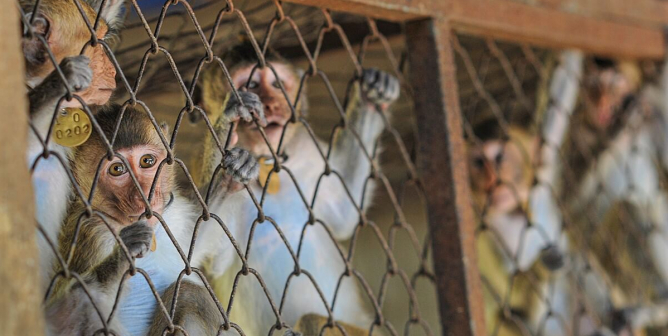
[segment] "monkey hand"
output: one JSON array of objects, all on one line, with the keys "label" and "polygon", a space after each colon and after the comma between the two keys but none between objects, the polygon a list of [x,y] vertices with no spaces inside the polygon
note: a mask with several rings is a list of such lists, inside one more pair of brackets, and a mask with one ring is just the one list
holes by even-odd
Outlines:
[{"label": "monkey hand", "polygon": [[375,68],[363,69],[361,88],[366,99],[370,102],[381,106],[385,108],[398,99],[400,92],[400,84],[398,79],[394,76],[388,73]]},{"label": "monkey hand", "polygon": [[[62,60],[59,66],[67,82],[68,87],[71,92],[79,92],[89,87],[92,81],[93,73],[89,65],[90,60],[87,56],[79,55],[80,56],[67,57]],[[53,80],[60,81],[60,77],[56,71],[53,71],[49,76]],[[65,92],[65,86],[61,86],[63,89],[63,95]]]},{"label": "monkey hand", "polygon": [[233,92],[229,92],[229,98],[225,107],[224,112],[225,117],[228,122],[235,122],[241,120],[248,122],[252,122],[254,117],[263,125],[267,124],[264,113],[263,105],[258,95],[250,92],[238,91],[240,101]]},{"label": "monkey hand", "polygon": [[540,257],[541,261],[546,268],[551,271],[555,271],[561,269],[564,265],[565,261],[565,257],[558,247],[552,244],[542,249]]},{"label": "monkey hand", "polygon": [[148,225],[146,220],[141,220],[130,225],[122,229],[119,235],[124,244],[132,257],[137,258],[141,258],[148,252],[151,245],[154,233],[154,230]]},{"label": "monkey hand", "polygon": [[259,165],[255,157],[247,150],[240,148],[233,148],[228,150],[223,159],[223,166],[226,170],[228,179],[235,183],[230,183],[230,191],[234,192],[240,190],[246,184],[252,180],[258,178],[259,172]]},{"label": "monkey hand", "polygon": [[228,175],[232,177],[234,181],[244,184],[246,184],[250,181],[257,178],[259,174],[259,166],[255,157],[247,150],[240,148],[233,148],[228,150],[223,160],[223,165]]}]

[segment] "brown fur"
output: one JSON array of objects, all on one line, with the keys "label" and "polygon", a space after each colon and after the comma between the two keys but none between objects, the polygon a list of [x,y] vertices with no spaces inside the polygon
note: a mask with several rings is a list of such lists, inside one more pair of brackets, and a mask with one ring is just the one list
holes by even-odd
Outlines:
[{"label": "brown fur", "polygon": [[[54,56],[57,63],[70,56],[79,55],[91,38],[91,33],[84,21],[79,10],[73,1],[45,0],[40,3],[38,11],[31,15],[36,15],[35,33],[43,36]],[[102,44],[94,47],[86,47],[83,54],[91,60],[90,66],[94,73],[93,79],[88,89],[76,93],[89,104],[106,104],[115,86],[116,69],[105,53]],[[38,84],[54,70],[54,64],[49,58],[46,45],[37,37],[26,36],[22,41],[22,45],[26,63],[26,77],[29,85],[34,86]],[[109,26],[103,18],[96,32],[97,39],[115,38],[115,33],[107,34],[111,31],[115,32],[116,26]],[[97,14],[86,1],[81,0],[80,4],[90,23],[94,24]],[[23,11],[27,14],[32,12],[34,8],[34,0],[21,0],[20,4]],[[114,2],[116,7],[120,0],[109,0],[107,6]],[[114,11],[110,14],[114,16],[118,14]],[[107,15],[111,10],[107,9]]]},{"label": "brown fur", "polygon": [[[209,293],[204,287],[185,280],[181,283],[179,292],[178,303],[176,307],[173,323],[183,327],[191,334],[200,334],[192,332],[195,330],[204,334],[215,335],[219,327],[224,324],[224,320]],[[149,335],[161,335],[164,330],[168,327],[168,322],[164,315],[158,312],[154,320],[150,330]],[[167,290],[162,297],[166,307],[171,307],[173,303],[176,287],[174,283]],[[184,335],[180,331],[169,335]],[[192,314],[193,311],[198,314]]]},{"label": "brown fur", "polygon": [[[65,222],[62,227],[59,242],[60,253],[66,257],[71,249],[75,233],[79,230],[76,246],[69,269],[80,274],[84,274],[103,262],[110,251],[108,246],[114,246],[116,240],[98,215],[87,219],[84,215],[86,210],[81,201],[72,201]],[[92,184],[100,163],[106,160],[107,151],[101,136],[94,131],[88,141],[75,149],[71,161],[72,172],[84,195],[89,196]],[[126,225],[132,224],[127,218],[119,222],[119,218],[114,218],[111,214],[122,213],[133,213],[139,207],[144,208],[145,204],[127,204],[138,191],[136,187],[121,191],[105,188],[103,183],[98,183],[91,202],[93,210],[102,212],[113,230],[117,233]],[[114,146],[114,150],[145,144],[162,146],[156,131],[144,112],[128,107],[122,119]],[[108,140],[112,137],[120,111],[119,106],[103,107],[95,117]],[[164,165],[159,177],[160,181],[153,199],[168,201],[174,186],[174,176],[171,165]],[[150,185],[153,181],[139,181],[143,190],[146,184]],[[61,284],[59,288],[66,288],[65,284]]]},{"label": "brown fur", "polygon": [[[306,94],[303,87],[299,93],[301,76],[289,62],[268,52],[265,57],[269,68],[256,68],[247,91],[256,95],[249,103],[254,103],[256,97],[262,105],[267,124],[264,130],[270,145],[281,160],[284,148],[289,158],[285,163],[298,178],[301,190],[312,190],[312,181],[299,175],[324,171],[316,162],[310,163],[316,152],[300,151],[301,147],[311,149],[315,146],[301,121],[307,114]],[[351,130],[356,130],[364,147],[369,151],[373,149],[383,128],[382,114],[386,114],[389,104],[399,96],[399,86],[394,77],[384,81],[372,82],[370,76],[351,85],[349,99],[346,103],[346,128],[338,129],[329,160],[332,169],[340,175],[353,196],[364,195],[364,205],[369,204],[373,191],[373,181],[368,183],[370,165],[356,138],[351,134]],[[218,63],[203,71],[199,84],[202,102],[198,102],[211,118],[215,130],[222,142],[229,131],[229,119],[224,110],[235,106],[235,101],[228,97],[231,86]],[[322,188],[328,190],[327,207],[316,213],[337,230],[337,239],[348,240],[359,217],[353,214],[355,209],[346,209],[352,204],[339,184],[329,185],[335,179],[329,179]],[[232,84],[238,88],[244,87],[256,62],[254,50],[247,43],[233,49],[223,60],[230,70]],[[337,301],[338,307],[355,306],[355,310],[346,308],[337,313],[336,319],[359,325],[370,325],[372,316],[363,304],[357,304],[361,293],[352,285]],[[249,334],[265,333],[272,313],[264,307],[244,307],[231,317]],[[257,156],[267,158],[272,155],[265,141],[253,124],[240,122],[236,130],[238,139],[236,146],[247,150]],[[307,296],[293,296],[283,311],[284,315],[290,315],[288,324],[295,324],[297,318],[308,312],[312,298]],[[227,275],[223,274],[211,281],[219,297],[227,297]],[[207,131],[208,140],[203,157],[208,162],[221,162],[213,157],[220,154]],[[238,198],[218,207],[211,206],[212,211],[221,213],[245,206],[234,202],[246,202]],[[246,300],[263,300],[249,287],[240,284],[238,292]],[[303,222],[293,222],[294,218],[282,218],[278,223],[283,230],[297,230]],[[215,166],[203,167],[199,180],[202,185],[207,185]],[[296,197],[287,197],[279,201],[286,208],[296,207],[301,201]],[[385,101],[376,89],[380,84],[393,85]],[[322,254],[322,260],[331,260],[336,263],[337,254],[326,255]],[[295,102],[298,93],[301,95],[294,114],[289,104]],[[243,222],[255,215],[239,214],[239,222]],[[271,272],[265,265],[259,265],[258,272]],[[328,147],[326,143],[316,139],[316,144],[324,149]],[[278,150],[278,142],[277,135],[282,135],[282,147]],[[361,83],[370,87],[364,96]],[[311,265],[313,269],[330,267],[329,262],[327,266]],[[281,90],[281,85],[285,90],[289,103]],[[313,236],[309,239],[320,240],[320,236]],[[274,293],[274,283],[268,291]],[[377,70],[368,68],[370,74]],[[324,209],[340,209],[330,212]],[[261,249],[272,249],[266,245]],[[261,250],[257,253],[269,253]],[[284,260],[275,260],[278,264]],[[372,97],[371,92],[378,94]]]},{"label": "brown fur", "polygon": [[[507,195],[513,198],[512,203],[525,209],[528,201],[529,192],[532,186],[537,162],[539,144],[537,137],[529,135],[526,131],[515,127],[510,128],[507,135],[498,132],[498,123],[491,121],[497,131],[489,131],[486,122],[476,128],[476,135],[481,143],[473,143],[469,145],[469,166],[471,186],[477,208],[482,210],[487,202],[493,202],[491,198],[498,189],[503,188],[510,191]],[[501,162],[496,162],[496,157],[489,157],[489,152],[493,151],[492,146],[498,146],[501,157]],[[490,204],[489,212],[495,212],[494,204]]]},{"label": "brown fur", "polygon": [[[230,84],[227,79],[220,64],[215,62],[203,68],[198,84],[198,96],[195,103],[200,106],[206,113],[218,134],[226,134],[230,121],[224,115],[224,108],[227,104],[231,90]],[[258,63],[256,54],[250,42],[246,41],[226,52],[221,58],[233,79],[239,70],[254,66]],[[214,156],[215,152],[219,151],[211,134],[208,131],[204,141],[204,151],[202,157],[196,157],[192,164],[195,181],[199,181],[199,185],[203,186],[209,183],[215,167],[205,166],[201,164]],[[295,80],[299,80],[300,76],[292,64],[270,48],[265,52],[265,61],[271,64],[280,64],[288,67]],[[296,109],[297,118],[306,115],[307,107],[306,86],[302,90],[300,101]],[[282,94],[274,97],[275,101],[282,105],[280,109],[289,114],[290,109]],[[298,86],[291,90],[287,89],[287,93],[291,101],[295,101]],[[286,141],[290,138],[298,123],[288,128],[286,136]],[[227,138],[218,136],[220,141],[224,142]],[[264,147],[264,141],[260,144],[252,144],[252,146],[259,145]],[[243,132],[241,124],[238,128],[239,132]],[[245,148],[251,147],[246,144]]]},{"label": "brown fur", "polygon": [[[51,30],[47,36],[47,40],[59,63],[65,57],[71,55],[77,55],[85,44],[90,38],[90,33],[78,9],[73,1],[67,1],[47,0],[40,3],[38,14],[45,17],[50,23]],[[28,73],[28,77],[34,76],[41,77],[45,77],[53,70],[53,66],[46,56],[46,54],[38,58],[44,61],[39,63],[31,62],[26,66]],[[20,6],[24,12],[29,13],[33,11],[34,7],[34,0],[20,0]],[[96,15],[95,11],[85,2],[81,0],[82,7],[90,20],[94,22]],[[38,40],[28,42],[40,45],[34,49],[42,53],[47,52]],[[106,33],[108,28],[104,20],[99,28],[100,32]],[[26,43],[24,40],[24,48]]]},{"label": "brown fur", "polygon": [[[147,117],[147,112],[138,110],[128,106],[124,113],[113,146],[114,150],[122,149],[145,144],[152,145],[162,148],[164,147],[153,125]],[[89,195],[99,164],[106,161],[107,149],[101,136],[94,131],[85,144],[75,149],[72,162],[72,170],[77,182],[81,187],[85,196]],[[106,139],[111,141],[116,124],[121,112],[117,106],[102,107],[96,115],[96,119],[105,134]],[[107,190],[103,184],[99,184],[93,196],[92,206],[105,210],[118,202],[124,202],[130,198],[124,194],[119,197],[114,197],[116,190]],[[160,183],[157,187],[155,197],[169,199],[169,192],[174,189],[175,182],[173,170],[173,165],[164,164],[160,173]],[[127,212],[135,207],[121,205],[121,212]],[[137,188],[132,188],[128,193],[138,192]],[[153,181],[140,181],[140,186]],[[161,190],[163,195],[158,195]],[[162,129],[163,135],[166,130]],[[150,196],[145,193],[146,198]]]},{"label": "brown fur", "polygon": [[295,326],[295,330],[305,336],[315,335],[330,336],[348,335],[351,336],[364,336],[369,335],[369,331],[355,326],[340,322],[336,323],[345,331],[345,335],[338,326],[330,327],[323,330],[328,321],[327,317],[314,314],[308,314],[301,317]]},{"label": "brown fur", "polygon": [[[522,208],[526,212],[535,171],[538,146],[538,139],[522,129],[513,126],[505,133],[494,119],[477,125],[474,130],[476,139],[469,144],[469,167],[471,186],[477,211],[486,209],[487,214],[502,214]],[[478,264],[483,280],[485,311],[487,333],[502,336],[521,335],[531,315],[540,302],[540,297],[530,279],[540,282],[547,281],[547,275],[541,272],[540,263],[536,263],[531,269],[514,275],[509,272],[505,263],[508,254],[501,246],[500,238],[496,234],[503,236],[504,232],[487,229],[479,232],[476,236],[476,242],[478,254]],[[494,196],[499,187],[508,192],[500,204],[496,204]],[[503,315],[506,302],[513,315]],[[496,160],[496,154],[502,154],[500,162]]]}]

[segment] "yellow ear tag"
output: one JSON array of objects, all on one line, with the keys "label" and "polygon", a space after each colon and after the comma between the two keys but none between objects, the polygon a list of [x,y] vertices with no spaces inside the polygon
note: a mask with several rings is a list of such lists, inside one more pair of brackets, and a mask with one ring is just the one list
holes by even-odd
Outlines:
[{"label": "yellow ear tag", "polygon": [[152,240],[150,248],[150,249],[153,253],[156,249],[157,247],[157,242],[155,232],[152,236]]},{"label": "yellow ear tag", "polygon": [[79,108],[63,108],[56,118],[56,122],[52,132],[52,139],[58,144],[67,147],[75,147],[80,145],[87,141],[91,134],[92,128],[90,119],[86,113]]},{"label": "yellow ear tag", "polygon": [[[260,185],[264,188],[268,177],[274,167],[273,160],[267,160],[266,158],[259,158],[259,177],[258,177]],[[266,190],[268,194],[276,194],[280,189],[280,181],[279,174],[274,173],[271,177],[269,184]],[[266,162],[271,161],[271,163]]]}]

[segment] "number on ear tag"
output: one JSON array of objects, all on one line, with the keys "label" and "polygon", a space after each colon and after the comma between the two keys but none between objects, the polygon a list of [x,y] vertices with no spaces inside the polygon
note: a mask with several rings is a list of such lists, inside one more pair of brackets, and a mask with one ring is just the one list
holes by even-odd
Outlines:
[{"label": "number on ear tag", "polygon": [[92,131],[92,127],[90,119],[82,109],[78,108],[63,108],[56,118],[56,122],[52,132],[52,139],[58,144],[67,147],[75,147],[80,145],[87,141],[90,136]]}]

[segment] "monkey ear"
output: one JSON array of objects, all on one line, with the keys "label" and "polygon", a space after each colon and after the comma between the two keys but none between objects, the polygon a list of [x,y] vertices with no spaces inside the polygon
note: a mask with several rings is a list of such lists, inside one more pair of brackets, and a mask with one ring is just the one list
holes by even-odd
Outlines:
[{"label": "monkey ear", "polygon": [[23,28],[24,37],[22,44],[24,55],[29,64],[40,65],[46,61],[46,47],[39,38],[40,36],[50,44],[51,28],[51,20],[46,16],[38,12],[37,16],[32,20],[33,12],[25,13],[25,21],[28,22],[32,21],[29,27],[24,24],[24,30]]},{"label": "monkey ear", "polygon": [[[108,26],[110,31],[116,31],[120,29],[123,22],[125,14],[124,11],[125,0],[106,0],[104,7],[101,11],[102,19],[106,22]],[[101,4],[103,0],[87,0],[89,4],[93,9],[95,11],[99,13]]]},{"label": "monkey ear", "polygon": [[164,121],[160,123],[160,128],[163,133],[164,136],[167,137],[169,136],[169,127],[167,123],[167,122],[164,122]]}]

